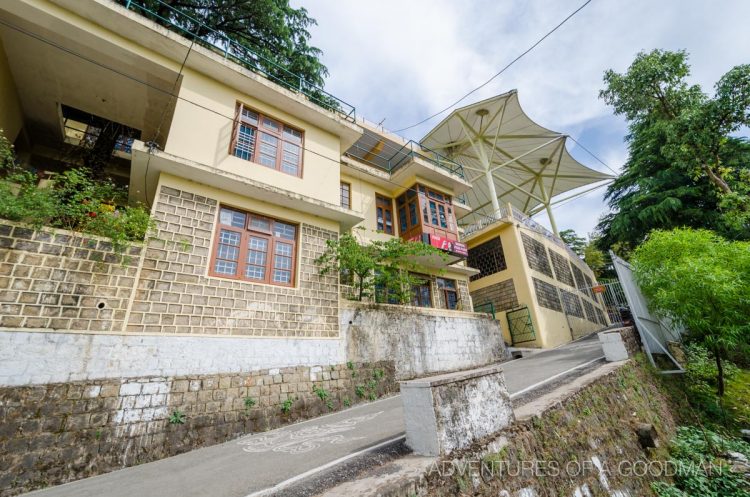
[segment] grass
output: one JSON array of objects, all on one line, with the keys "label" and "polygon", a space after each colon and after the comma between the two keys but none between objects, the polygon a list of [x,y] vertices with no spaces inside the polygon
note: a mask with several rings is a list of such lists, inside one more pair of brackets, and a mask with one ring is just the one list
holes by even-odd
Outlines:
[{"label": "grass", "polygon": [[729,415],[730,422],[735,426],[739,428],[746,428],[750,427],[750,369],[740,369],[735,376],[728,382],[722,403]]}]

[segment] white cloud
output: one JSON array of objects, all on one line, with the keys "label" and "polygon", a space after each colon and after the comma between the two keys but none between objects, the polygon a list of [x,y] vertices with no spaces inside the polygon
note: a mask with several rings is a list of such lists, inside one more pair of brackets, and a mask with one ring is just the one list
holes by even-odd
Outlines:
[{"label": "white cloud", "polygon": [[[320,25],[312,29],[312,44],[324,50],[323,61],[331,72],[326,89],[357,107],[357,114],[377,123],[385,117],[385,128],[396,129],[414,123],[443,108],[494,74],[580,5],[582,0],[514,2],[481,1],[472,3],[443,0],[382,0],[374,2],[336,0],[296,1],[295,6],[304,5]],[[611,116],[611,112],[598,97],[605,69],[625,70],[637,52],[654,48],[685,49],[690,53],[694,81],[711,93],[714,82],[733,66],[750,61],[749,2],[743,0],[706,2],[699,0],[639,0],[635,1],[595,0],[495,81],[465,100],[463,105],[516,87],[526,112],[543,126],[573,135],[612,167],[619,167],[628,155],[622,139],[626,131],[622,119]],[[554,210],[560,229],[571,227],[584,234],[592,230],[599,215],[606,210],[601,193],[595,193]],[[605,170],[595,159],[571,144],[574,156],[591,167]],[[440,119],[401,133],[417,140]]]}]

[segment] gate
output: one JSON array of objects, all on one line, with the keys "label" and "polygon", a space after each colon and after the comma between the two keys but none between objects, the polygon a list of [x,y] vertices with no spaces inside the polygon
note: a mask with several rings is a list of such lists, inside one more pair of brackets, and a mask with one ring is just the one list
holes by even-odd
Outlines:
[{"label": "gate", "polygon": [[528,306],[517,307],[506,312],[507,319],[511,337],[512,345],[534,341],[536,337],[535,331]]},{"label": "gate", "polygon": [[603,304],[609,323],[619,326],[629,326],[633,324],[628,302],[625,293],[619,280],[615,279],[609,280],[602,280],[600,284],[589,288],[590,292],[594,295],[596,300]]}]

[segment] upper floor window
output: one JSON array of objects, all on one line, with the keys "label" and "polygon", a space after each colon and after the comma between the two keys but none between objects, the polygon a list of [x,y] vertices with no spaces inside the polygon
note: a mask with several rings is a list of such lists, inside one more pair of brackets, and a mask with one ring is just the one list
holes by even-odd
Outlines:
[{"label": "upper floor window", "polygon": [[340,206],[347,209],[351,209],[351,184],[343,181],[340,184]]},{"label": "upper floor window", "polygon": [[423,220],[424,224],[452,232],[456,232],[452,209],[451,197],[420,185],[419,186],[419,193],[424,196],[425,200],[422,210]]},{"label": "upper floor window", "polygon": [[214,245],[210,275],[285,286],[293,286],[295,273],[297,226],[260,215],[222,206],[220,213]]},{"label": "upper floor window", "polygon": [[458,306],[458,294],[455,280],[442,278],[436,278],[436,284],[443,297],[443,306],[447,309],[455,310]]},{"label": "upper floor window", "polygon": [[295,176],[301,176],[302,166],[303,132],[246,107],[242,104],[238,104],[237,118],[234,125],[234,134],[231,148],[234,156]]},{"label": "upper floor window", "polygon": [[376,220],[377,230],[394,236],[393,210],[392,199],[380,195],[376,195]]}]

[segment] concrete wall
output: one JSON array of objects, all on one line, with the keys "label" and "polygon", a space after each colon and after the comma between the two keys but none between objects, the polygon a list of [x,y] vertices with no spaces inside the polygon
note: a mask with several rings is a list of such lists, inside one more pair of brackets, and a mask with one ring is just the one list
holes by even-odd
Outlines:
[{"label": "concrete wall", "polygon": [[[397,391],[391,364],[339,364],[308,367],[266,369],[249,373],[133,377],[48,384],[26,387],[0,387],[0,452],[3,456],[0,472],[0,497],[12,496],[38,488],[62,483],[181,453],[191,449],[228,441],[246,433],[264,431],[285,424],[317,416],[361,401]],[[169,417],[176,410],[185,415],[183,424],[169,423]],[[357,386],[370,378],[373,382],[362,396],[357,395]],[[312,390],[313,386],[328,391],[328,401],[323,401]],[[293,399],[288,414],[280,408],[287,399]]]},{"label": "concrete wall", "polygon": [[7,139],[13,143],[21,130],[23,126],[23,115],[15,83],[9,67],[7,57],[1,39],[0,40],[0,128]]},{"label": "concrete wall", "polygon": [[451,312],[392,305],[372,305],[347,302],[343,304],[340,316],[340,327],[345,338],[346,354],[350,360],[365,362],[394,360],[397,379],[405,379],[442,372],[473,368],[502,361],[508,358],[498,323],[487,316],[456,311]]}]

